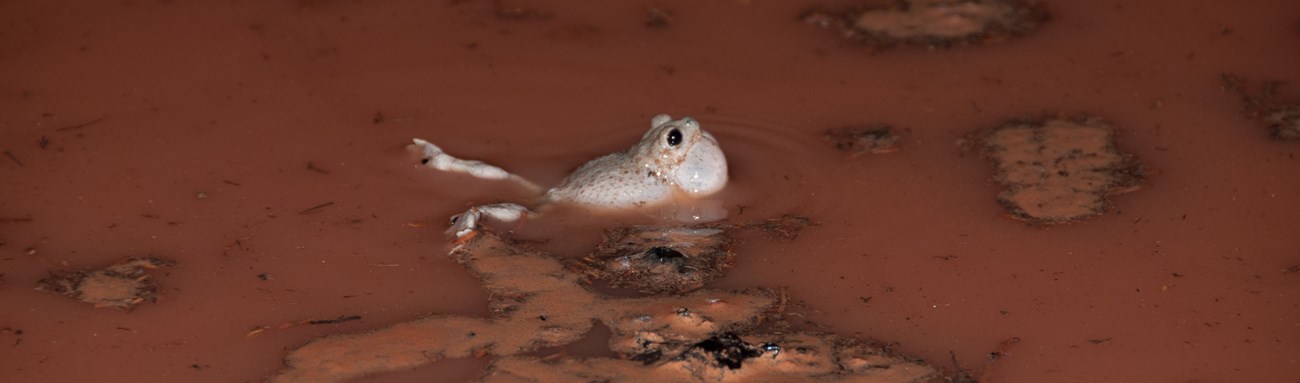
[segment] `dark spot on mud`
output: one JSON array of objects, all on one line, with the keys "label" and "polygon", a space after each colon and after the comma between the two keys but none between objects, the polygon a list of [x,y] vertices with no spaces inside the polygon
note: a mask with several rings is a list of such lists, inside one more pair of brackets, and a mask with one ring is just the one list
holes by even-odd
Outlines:
[{"label": "dark spot on mud", "polygon": [[867,153],[876,154],[894,153],[897,149],[897,143],[901,137],[896,133],[890,125],[884,124],[870,124],[865,126],[851,126],[832,129],[828,129],[825,134],[825,138],[838,150],[846,153],[850,159]]},{"label": "dark spot on mud", "polygon": [[1039,2],[1028,0],[875,0],[840,11],[811,10],[804,13],[801,18],[804,22],[817,27],[836,31],[844,37],[873,49],[879,49],[902,45],[910,45],[938,48],[967,45],[980,45],[1023,35],[1031,32],[1050,18]]},{"label": "dark spot on mud", "polygon": [[1048,117],[1013,120],[996,127],[975,133],[965,140],[966,147],[977,151],[996,166],[995,180],[1005,187],[996,199],[1014,218],[1038,224],[1053,224],[1073,222],[1104,213],[1108,209],[1110,196],[1136,190],[1144,178],[1142,166],[1130,155],[1122,152],[1117,148],[1115,128],[1099,117],[1081,116],[1074,118]]},{"label": "dark spot on mud", "polygon": [[734,333],[726,332],[709,338],[697,343],[677,358],[681,359],[694,358],[702,358],[706,360],[710,360],[718,366],[734,370],[741,368],[744,360],[756,357],[763,354],[763,349],[747,343]]},{"label": "dark spot on mud", "polygon": [[60,271],[52,272],[45,278],[38,281],[36,289],[61,295],[100,307],[106,307],[120,309],[130,309],[143,302],[156,302],[159,298],[160,287],[145,273],[149,270],[175,265],[175,262],[164,258],[151,256],[130,258],[98,270],[74,271]]}]

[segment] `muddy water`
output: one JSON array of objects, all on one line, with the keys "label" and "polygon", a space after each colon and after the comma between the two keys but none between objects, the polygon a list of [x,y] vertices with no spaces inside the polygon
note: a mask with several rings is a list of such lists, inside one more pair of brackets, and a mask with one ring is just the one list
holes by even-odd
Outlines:
[{"label": "muddy water", "polygon": [[[1262,125],[1242,117],[1237,98],[1220,90],[1219,73],[1300,83],[1300,3],[1277,1],[1235,5],[1214,1],[1048,2],[1053,20],[1034,34],[989,46],[934,51],[912,47],[870,53],[795,21],[809,5],[790,2],[655,2],[676,15],[668,28],[647,28],[643,3],[587,4],[505,2],[536,11],[500,18],[491,2],[206,2],[16,2],[0,3],[0,212],[0,345],[4,381],[259,381],[280,368],[285,350],[322,335],[375,328],[433,312],[484,315],[485,293],[445,254],[444,219],[472,204],[526,198],[505,186],[417,169],[402,145],[421,136],[466,157],[487,159],[546,185],[593,156],[625,148],[640,136],[654,113],[696,116],[728,152],[733,182],[722,195],[732,220],[797,212],[822,223],[791,243],[748,242],[722,287],[783,285],[833,331],[895,342],[901,352],[982,372],[994,381],[1285,381],[1300,375],[1300,273],[1286,270],[1300,264],[1298,146],[1269,141]],[[1144,189],[1116,198],[1115,210],[1090,222],[1034,228],[1001,216],[989,165],[954,145],[962,135],[1012,118],[1045,111],[1098,114],[1120,127],[1120,144],[1154,171]],[[157,272],[164,299],[129,312],[97,308],[31,289],[48,270],[99,267],[142,253],[167,256],[179,265]],[[818,138],[824,129],[857,123],[888,123],[910,131],[895,154],[846,159]],[[376,380],[463,380],[484,362],[463,359]],[[255,327],[348,315],[363,319],[332,325],[304,325],[246,335]],[[1013,337],[1020,339],[990,365],[988,354]],[[594,238],[552,239],[576,250]],[[1283,88],[1283,98],[1300,99],[1300,90]]]}]

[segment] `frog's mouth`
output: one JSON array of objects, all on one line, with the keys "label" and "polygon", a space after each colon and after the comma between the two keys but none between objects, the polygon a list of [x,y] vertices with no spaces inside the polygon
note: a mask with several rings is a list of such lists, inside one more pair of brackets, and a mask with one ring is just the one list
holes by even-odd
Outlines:
[{"label": "frog's mouth", "polygon": [[728,171],[725,157],[716,139],[708,131],[703,133],[697,141],[693,142],[681,164],[674,173],[674,180],[684,192],[694,197],[710,195],[722,189],[728,181]]}]

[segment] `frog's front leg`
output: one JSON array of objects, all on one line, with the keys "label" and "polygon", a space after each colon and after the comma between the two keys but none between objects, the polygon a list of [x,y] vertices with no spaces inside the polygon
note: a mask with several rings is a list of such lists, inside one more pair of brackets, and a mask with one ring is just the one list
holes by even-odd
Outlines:
[{"label": "frog's front leg", "polygon": [[534,193],[540,193],[543,189],[535,184],[517,175],[510,173],[499,167],[476,160],[468,160],[455,157],[446,153],[439,147],[425,140],[414,138],[413,143],[422,154],[422,165],[443,171],[466,173],[476,178],[494,180],[509,180],[513,181]]},{"label": "frog's front leg", "polygon": [[463,237],[476,229],[479,222],[484,219],[489,219],[500,222],[514,222],[522,219],[528,214],[532,212],[520,205],[511,203],[499,203],[472,207],[463,213],[451,217],[451,227],[446,231],[455,234],[458,238]]}]

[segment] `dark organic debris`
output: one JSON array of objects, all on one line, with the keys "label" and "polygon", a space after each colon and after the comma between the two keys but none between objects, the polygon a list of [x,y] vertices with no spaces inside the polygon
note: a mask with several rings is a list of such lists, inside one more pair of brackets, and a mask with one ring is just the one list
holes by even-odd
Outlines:
[{"label": "dark organic debris", "polygon": [[24,167],[24,163],[17,158],[13,153],[7,150],[5,150],[4,152],[3,150],[3,155],[10,159],[20,167]]},{"label": "dark organic debris", "polygon": [[850,159],[867,153],[876,154],[892,153],[897,151],[897,143],[900,137],[891,126],[884,124],[872,124],[864,126],[852,126],[826,130],[825,137],[839,150],[846,153]]},{"label": "dark organic debris", "polygon": [[763,354],[762,350],[759,346],[746,343],[737,335],[731,332],[726,332],[721,334],[712,336],[695,344],[676,359],[681,360],[687,360],[694,359],[711,368],[726,368],[732,370],[740,369],[746,359],[751,359]]},{"label": "dark organic debris", "polygon": [[99,123],[103,121],[105,117],[100,117],[88,122],[78,124],[74,125],[57,128],[56,131],[61,132],[79,130]]},{"label": "dark organic debris", "polygon": [[[316,339],[288,353],[284,368],[271,382],[337,382],[380,372],[406,370],[447,358],[493,355],[494,359],[478,380],[487,382],[554,381],[788,381],[812,379],[828,381],[919,382],[938,376],[938,371],[926,364],[889,354],[883,347],[863,344],[831,335],[790,332],[778,334],[756,333],[760,324],[777,320],[786,307],[784,294],[767,289],[728,291],[699,290],[683,295],[619,298],[605,297],[583,286],[583,276],[565,267],[561,260],[481,230],[455,246],[450,254],[483,282],[489,293],[490,316],[483,318],[446,315],[435,315],[363,333],[342,334]],[[525,357],[524,353],[567,344],[583,338],[597,320],[610,330],[609,348],[622,358]],[[646,262],[671,261],[690,257],[692,250],[677,246],[655,246],[643,251]],[[714,230],[759,229],[776,224],[771,222]],[[661,228],[658,233],[676,233],[684,228]],[[632,229],[628,233],[655,231]]]},{"label": "dark organic debris", "polygon": [[341,316],[337,318],[331,319],[315,320],[311,320],[307,321],[307,324],[313,325],[330,324],[334,324],[357,320],[361,320],[361,317],[357,315],[347,315],[345,316]]},{"label": "dark organic debris", "polygon": [[1300,104],[1282,102],[1277,100],[1277,91],[1282,83],[1275,81],[1266,81],[1256,95],[1252,95],[1248,88],[1248,84],[1243,78],[1230,74],[1221,74],[1224,81],[1226,89],[1238,94],[1242,99],[1246,107],[1246,113],[1249,117],[1260,120],[1266,124],[1271,138],[1278,140],[1300,140]]},{"label": "dark organic debris", "polygon": [[321,211],[321,209],[334,205],[334,201],[328,201],[330,202],[325,202],[302,210],[297,213],[303,215],[313,214]]},{"label": "dark organic debris", "polygon": [[260,334],[269,330],[282,330],[305,325],[321,325],[336,324],[353,321],[360,320],[362,316],[356,315],[345,315],[332,319],[301,320],[294,322],[287,322],[272,326],[255,326],[246,336],[251,337]]},{"label": "dark organic debris", "polygon": [[965,142],[997,166],[994,178],[1006,188],[998,195],[998,202],[1009,210],[1013,217],[1035,223],[1053,224],[1070,222],[1105,213],[1109,196],[1136,190],[1143,179],[1142,167],[1131,155],[1121,152],[1116,145],[1115,130],[1110,124],[1098,118],[1085,116],[1077,118],[1042,118],[1010,121],[1000,126],[975,133]]},{"label": "dark organic debris", "polygon": [[153,256],[129,258],[100,270],[80,271],[67,271],[51,272],[49,276],[39,281],[36,289],[62,295],[101,307],[107,307],[121,309],[130,309],[142,302],[155,302],[159,297],[159,287],[145,271],[175,265],[173,260]]},{"label": "dark organic debris", "polygon": [[814,10],[803,13],[802,20],[811,25],[840,32],[844,37],[872,48],[883,48],[900,45],[915,45],[931,47],[948,47],[956,45],[977,45],[1027,34],[1048,20],[1048,13],[1034,0],[869,0],[865,4],[837,12]]}]

